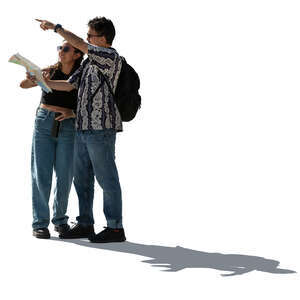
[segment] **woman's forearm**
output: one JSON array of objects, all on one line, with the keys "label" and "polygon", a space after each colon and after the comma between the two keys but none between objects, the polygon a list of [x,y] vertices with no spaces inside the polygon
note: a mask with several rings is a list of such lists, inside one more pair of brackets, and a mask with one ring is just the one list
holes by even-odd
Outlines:
[{"label": "woman's forearm", "polygon": [[25,89],[37,86],[37,84],[28,79],[24,79],[20,84],[20,87]]}]

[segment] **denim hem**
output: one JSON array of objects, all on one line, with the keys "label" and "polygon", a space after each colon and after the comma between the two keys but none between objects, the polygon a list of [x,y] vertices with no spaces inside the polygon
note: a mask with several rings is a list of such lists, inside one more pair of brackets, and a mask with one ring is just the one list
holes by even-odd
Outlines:
[{"label": "denim hem", "polygon": [[78,217],[76,218],[77,224],[84,226],[89,226],[94,225],[94,221],[92,222],[88,222],[90,223],[78,220]]},{"label": "denim hem", "polygon": [[118,229],[122,229],[123,228],[122,221],[120,220],[107,220],[107,227],[112,228]]},{"label": "denim hem", "polygon": [[40,224],[42,225],[32,225],[32,229],[48,228],[49,224],[48,225],[44,225]]},{"label": "denim hem", "polygon": [[52,221],[53,226],[54,225],[57,226],[65,224],[68,224],[68,219],[60,221],[56,221],[58,222]]},{"label": "denim hem", "polygon": [[95,224],[93,223],[86,223],[78,222],[78,224],[85,227],[88,226],[92,226]]}]

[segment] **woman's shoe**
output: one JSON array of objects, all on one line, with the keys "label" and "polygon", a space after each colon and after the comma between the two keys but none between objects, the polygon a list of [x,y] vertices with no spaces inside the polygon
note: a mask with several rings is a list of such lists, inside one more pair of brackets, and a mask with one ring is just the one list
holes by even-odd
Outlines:
[{"label": "woman's shoe", "polygon": [[67,224],[62,224],[58,225],[55,225],[54,227],[54,231],[58,232],[59,234],[63,234],[70,230],[70,226]]},{"label": "woman's shoe", "polygon": [[95,226],[91,225],[84,226],[77,223],[75,226],[74,226],[69,230],[61,234],[59,234],[59,238],[64,239],[68,239],[83,238],[87,238],[94,234],[94,227]]},{"label": "woman's shoe", "polygon": [[38,229],[33,229],[33,236],[37,237],[35,238],[45,239],[49,239],[50,237],[50,233],[48,229],[49,228],[36,228]]}]

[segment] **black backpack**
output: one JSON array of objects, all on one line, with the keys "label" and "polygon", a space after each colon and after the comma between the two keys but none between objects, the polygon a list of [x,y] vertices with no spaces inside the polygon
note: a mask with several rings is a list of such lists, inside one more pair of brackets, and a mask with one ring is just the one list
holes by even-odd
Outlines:
[{"label": "black backpack", "polygon": [[135,70],[126,62],[125,58],[121,57],[122,61],[122,65],[116,89],[114,94],[106,76],[102,75],[112,95],[120,113],[122,121],[128,122],[132,120],[135,116],[137,112],[141,105],[141,97],[138,91],[140,87],[140,82],[139,77]]}]

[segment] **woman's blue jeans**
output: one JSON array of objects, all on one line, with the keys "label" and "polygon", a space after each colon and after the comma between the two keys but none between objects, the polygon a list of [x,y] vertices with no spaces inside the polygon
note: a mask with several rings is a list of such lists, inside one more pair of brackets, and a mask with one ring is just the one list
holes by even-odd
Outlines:
[{"label": "woman's blue jeans", "polygon": [[49,200],[52,182],[53,169],[55,170],[56,178],[56,185],[54,191],[54,199],[52,224],[59,225],[67,223],[68,217],[66,214],[69,194],[72,182],[73,176],[74,137],[75,133],[74,119],[67,119],[60,122],[60,130],[57,138],[51,136],[51,130],[55,117],[55,113],[39,107],[36,115],[32,146],[31,172],[32,176],[32,197],[33,219],[32,227],[35,229],[48,227],[50,221],[49,204]]},{"label": "woman's blue jeans", "polygon": [[74,166],[74,184],[79,200],[79,215],[77,218],[78,223],[82,225],[90,225],[94,224],[93,211],[94,185],[94,177],[103,190],[103,208],[108,227],[115,228],[122,228],[122,203],[121,190],[117,168],[115,162],[115,148],[116,132],[112,129],[105,130],[80,130],[76,131],[75,143]]}]

